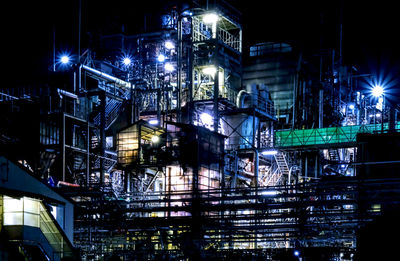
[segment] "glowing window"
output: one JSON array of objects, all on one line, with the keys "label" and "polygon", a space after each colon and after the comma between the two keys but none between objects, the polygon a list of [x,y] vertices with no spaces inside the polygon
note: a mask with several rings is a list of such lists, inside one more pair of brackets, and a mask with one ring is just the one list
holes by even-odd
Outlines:
[{"label": "glowing window", "polygon": [[20,213],[4,213],[4,225],[22,225],[23,220],[22,217],[22,212],[18,212]]},{"label": "glowing window", "polygon": [[40,201],[31,198],[25,197],[21,199],[4,196],[3,199],[4,204],[3,207],[4,214],[4,218],[3,225],[23,225],[39,227],[39,211]]},{"label": "glowing window", "polygon": [[4,196],[4,213],[11,212],[15,212],[19,211],[22,212],[23,210],[23,201],[22,197],[21,199],[12,198],[7,196]]}]

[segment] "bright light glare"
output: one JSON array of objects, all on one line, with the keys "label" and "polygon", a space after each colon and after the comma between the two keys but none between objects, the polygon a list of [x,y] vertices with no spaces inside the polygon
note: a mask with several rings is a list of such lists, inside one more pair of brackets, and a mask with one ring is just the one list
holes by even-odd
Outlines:
[{"label": "bright light glare", "polygon": [[348,106],[350,110],[353,110],[355,108],[354,104],[351,104]]},{"label": "bright light glare", "polygon": [[158,143],[160,139],[159,137],[154,135],[153,137],[152,135],[151,141],[154,143]]},{"label": "bright light glare", "polygon": [[175,46],[172,41],[166,41],[164,45],[166,49],[170,49],[168,50],[173,49],[175,48]]},{"label": "bright light glare", "polygon": [[261,154],[264,155],[275,155],[279,152],[276,150],[265,150],[267,151],[262,151]]},{"label": "bright light glare", "polygon": [[269,191],[263,191],[259,194],[266,196],[273,196],[277,195],[277,191],[271,190]]},{"label": "bright light glare", "polygon": [[375,85],[372,90],[372,95],[375,97],[379,97],[383,95],[384,94],[384,90],[382,86],[378,85]]},{"label": "bright light glare", "polygon": [[200,119],[203,124],[212,125],[213,123],[213,118],[210,114],[206,113],[201,113],[200,115]]},{"label": "bright light glare", "polygon": [[174,66],[170,63],[166,63],[164,67],[164,68],[167,72],[171,72],[175,70]]},{"label": "bright light glare", "polygon": [[63,55],[60,60],[62,64],[66,64],[69,63],[70,60],[68,56],[67,55]]},{"label": "bright light glare", "polygon": [[202,69],[202,73],[208,75],[214,76],[215,75],[217,70],[216,69],[214,66],[208,66],[210,67],[206,67]]},{"label": "bright light glare", "polygon": [[152,119],[148,121],[150,123],[148,124],[155,125],[156,125],[160,122],[156,119]]},{"label": "bright light glare", "polygon": [[165,56],[162,54],[160,54],[157,58],[158,61],[160,62],[164,62],[165,60]]},{"label": "bright light glare", "polygon": [[203,22],[206,24],[212,24],[217,22],[219,18],[217,14],[213,13],[211,13],[204,15],[203,20]]},{"label": "bright light glare", "polygon": [[130,65],[132,61],[131,60],[129,57],[125,57],[123,60],[124,65],[128,66],[129,65]]},{"label": "bright light glare", "polygon": [[299,256],[300,254],[301,253],[297,250],[294,251],[294,256]]}]

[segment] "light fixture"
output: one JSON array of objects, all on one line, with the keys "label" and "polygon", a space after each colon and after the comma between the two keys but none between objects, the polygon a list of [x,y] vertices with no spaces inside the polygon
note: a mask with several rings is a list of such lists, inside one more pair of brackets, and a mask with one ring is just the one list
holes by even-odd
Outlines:
[{"label": "light fixture", "polygon": [[60,62],[63,64],[67,64],[71,61],[70,60],[69,56],[65,55],[63,55],[62,57],[61,55]]},{"label": "light fixture", "polygon": [[263,191],[259,194],[266,196],[273,196],[277,195],[277,191],[273,190],[269,190],[267,191]]},{"label": "light fixture", "polygon": [[126,66],[129,66],[132,62],[130,58],[129,57],[125,57],[123,60],[123,64]]},{"label": "light fixture", "polygon": [[157,58],[158,62],[164,62],[166,58],[165,55],[161,54],[159,54]]},{"label": "light fixture", "polygon": [[167,72],[171,72],[175,70],[174,66],[170,63],[166,63],[164,67],[164,68]]},{"label": "light fixture", "polygon": [[212,66],[207,66],[209,67],[206,67],[202,69],[202,73],[207,75],[214,76],[215,76],[217,70],[216,67]]},{"label": "light fixture", "polygon": [[148,124],[155,125],[156,125],[160,122],[156,119],[152,119],[148,121],[150,123]]},{"label": "light fixture", "polygon": [[164,44],[165,48],[169,50],[176,48],[175,47],[174,43],[171,41],[166,41]]},{"label": "light fixture", "polygon": [[293,252],[294,256],[298,257],[299,255],[300,257],[300,251],[296,250]]},{"label": "light fixture", "polygon": [[266,150],[261,152],[262,155],[267,155],[265,156],[270,155],[275,155],[279,152],[276,150]]},{"label": "light fixture", "polygon": [[213,116],[207,113],[204,112],[200,114],[200,119],[202,123],[208,125],[212,125],[213,123]]},{"label": "light fixture", "polygon": [[152,135],[151,141],[154,143],[158,143],[160,139],[159,136],[154,135],[153,137]]},{"label": "light fixture", "polygon": [[219,18],[217,14],[213,13],[209,13],[203,16],[203,22],[206,24],[213,24],[217,22]]},{"label": "light fixture", "polygon": [[375,97],[381,97],[384,93],[384,88],[380,85],[375,85],[374,87],[373,85],[372,91],[372,95]]}]

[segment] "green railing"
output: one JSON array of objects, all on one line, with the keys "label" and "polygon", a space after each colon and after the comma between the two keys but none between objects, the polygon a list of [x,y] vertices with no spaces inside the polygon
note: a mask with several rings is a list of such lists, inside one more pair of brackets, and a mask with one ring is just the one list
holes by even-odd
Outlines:
[{"label": "green railing", "polygon": [[[382,132],[382,124],[369,124],[367,125],[358,125],[350,126],[334,127],[314,129],[292,130],[281,130],[275,131],[274,140],[275,147],[286,147],[309,146],[314,146],[338,144],[350,144],[356,142],[356,138],[358,133],[377,133]],[[388,123],[383,123],[383,131],[388,131]],[[398,132],[400,129],[400,121],[395,124],[395,128]]]}]

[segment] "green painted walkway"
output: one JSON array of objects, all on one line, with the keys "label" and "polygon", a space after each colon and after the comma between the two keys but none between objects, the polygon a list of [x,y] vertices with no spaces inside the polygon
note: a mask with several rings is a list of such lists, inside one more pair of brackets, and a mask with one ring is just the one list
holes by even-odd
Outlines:
[{"label": "green painted walkway", "polygon": [[[357,133],[372,133],[381,132],[382,128],[382,124],[369,124],[367,125],[359,125],[338,127],[334,127],[315,129],[293,130],[281,130],[275,131],[274,141],[275,143],[275,147],[281,148],[285,148],[303,146],[308,146],[339,145],[351,144],[356,142]],[[395,128],[398,132],[400,129],[400,120],[395,124]],[[388,129],[388,122],[383,125],[384,131]]]}]

